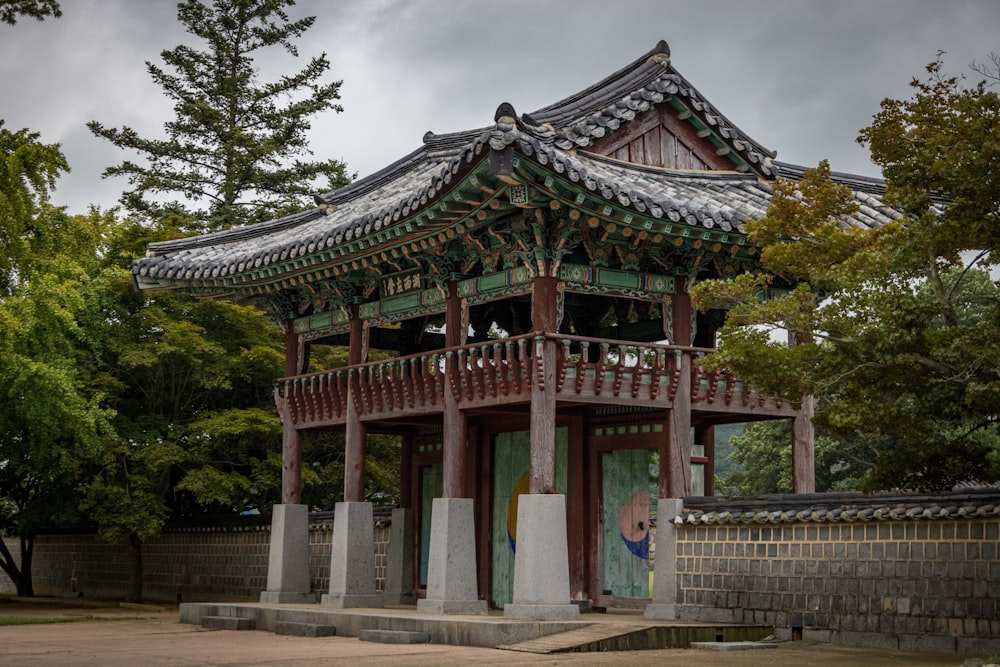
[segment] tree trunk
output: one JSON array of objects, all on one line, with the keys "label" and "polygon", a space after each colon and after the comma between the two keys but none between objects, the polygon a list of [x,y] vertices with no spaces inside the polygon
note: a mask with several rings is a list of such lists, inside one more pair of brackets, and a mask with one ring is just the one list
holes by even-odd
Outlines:
[{"label": "tree trunk", "polygon": [[15,584],[17,595],[24,597],[34,597],[32,574],[33,537],[20,537],[20,568],[4,542],[0,538],[0,567],[10,578]]},{"label": "tree trunk", "polygon": [[126,595],[126,602],[141,603],[143,592],[142,540],[137,536],[133,534],[129,536],[129,574],[128,589]]}]

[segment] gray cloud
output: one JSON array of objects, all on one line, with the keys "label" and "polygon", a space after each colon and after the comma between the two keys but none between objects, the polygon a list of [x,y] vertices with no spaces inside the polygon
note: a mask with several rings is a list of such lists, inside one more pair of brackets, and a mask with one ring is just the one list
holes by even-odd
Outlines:
[{"label": "gray cloud", "polygon": [[[855,138],[886,96],[908,97],[908,83],[943,48],[949,71],[966,72],[968,63],[999,50],[1000,3],[991,0],[773,1],[717,0],[711,4],[669,0],[626,0],[617,4],[592,0],[511,0],[507,2],[419,0],[300,0],[293,16],[317,15],[317,22],[299,43],[301,60],[325,50],[332,63],[331,78],[342,79],[343,114],[330,114],[314,121],[312,147],[317,156],[342,158],[362,177],[418,147],[424,131],[449,132],[487,125],[498,103],[509,100],[519,112],[530,111],[567,96],[617,70],[665,38],[670,43],[675,66],[732,121],[785,160],[810,165],[829,157],[834,169],[878,175]],[[90,135],[83,124],[94,118],[109,126],[129,125],[154,137],[171,114],[171,105],[149,78],[144,65],[188,38],[175,16],[175,3],[158,0],[63,0],[63,19],[0,26],[0,116],[9,128],[31,127],[46,141],[62,143],[73,171],[60,181],[55,200],[81,212],[89,204],[113,206],[126,183],[99,178],[102,170],[128,156]],[[277,56],[261,63],[262,74],[296,65]]]}]

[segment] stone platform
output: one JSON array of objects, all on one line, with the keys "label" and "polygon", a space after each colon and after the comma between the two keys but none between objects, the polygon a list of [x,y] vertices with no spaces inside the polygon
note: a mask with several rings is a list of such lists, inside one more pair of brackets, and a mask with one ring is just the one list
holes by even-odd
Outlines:
[{"label": "stone platform", "polygon": [[[630,649],[685,648],[695,641],[755,641],[773,633],[773,628],[733,624],[649,620],[638,611],[579,614],[578,620],[560,621],[539,621],[511,619],[498,610],[485,615],[437,615],[419,611],[413,606],[342,610],[316,605],[248,603],[187,603],[180,605],[180,622],[203,626],[206,618],[230,617],[253,620],[254,629],[273,632],[282,624],[294,623],[334,628],[338,637],[359,637],[363,631],[378,630],[426,634],[430,643],[460,646],[489,647],[536,652],[601,651]],[[540,638],[550,638],[542,645],[536,644]]]}]

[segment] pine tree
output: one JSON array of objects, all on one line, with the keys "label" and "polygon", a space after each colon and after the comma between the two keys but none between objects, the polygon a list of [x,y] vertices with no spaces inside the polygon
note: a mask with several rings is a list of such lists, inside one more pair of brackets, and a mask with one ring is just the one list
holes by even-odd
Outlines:
[{"label": "pine tree", "polygon": [[[332,189],[348,183],[344,162],[336,160],[311,161],[306,137],[312,115],[325,111],[343,111],[337,102],[342,81],[320,82],[330,65],[325,53],[311,59],[303,69],[272,81],[262,81],[254,60],[280,47],[295,58],[299,54],[292,42],[314,24],[315,16],[291,21],[285,10],[296,0],[215,0],[210,4],[196,0],[180,3],[177,16],[188,32],[205,44],[201,51],[184,44],[161,54],[165,67],[146,62],[151,77],[174,102],[175,118],[165,123],[166,139],[146,138],[130,127],[108,128],[95,120],[87,124],[92,132],[119,147],[139,153],[143,164],[126,160],[105,170],[104,176],[125,176],[131,188],[120,199],[131,210],[155,215],[171,208],[192,209],[204,229],[212,231],[265,220],[305,208],[316,180],[326,176],[325,189]],[[163,201],[179,195],[184,201]]]}]

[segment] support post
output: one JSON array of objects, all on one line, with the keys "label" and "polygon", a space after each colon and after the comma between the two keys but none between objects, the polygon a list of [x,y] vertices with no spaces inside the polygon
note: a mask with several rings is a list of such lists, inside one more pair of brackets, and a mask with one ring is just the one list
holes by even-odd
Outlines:
[{"label": "support post", "polygon": [[[690,351],[682,351],[677,361],[679,365],[679,376],[677,388],[667,419],[667,428],[666,457],[661,456],[660,481],[661,497],[670,498],[683,498],[691,493],[691,472],[690,468],[691,448],[691,392],[692,356]],[[691,346],[691,318],[692,312],[690,296],[686,291],[681,291],[673,295],[671,302],[674,338],[673,344],[681,346]]]},{"label": "support post", "polygon": [[[815,463],[813,418],[817,401],[813,395],[805,395],[802,399],[801,405],[792,425],[792,485],[794,493],[815,493]],[[810,333],[789,331],[788,337],[789,345],[796,346],[814,343]]]},{"label": "support post", "polygon": [[[555,481],[555,424],[556,420],[555,375],[556,341],[539,337],[533,343],[533,356],[534,362],[530,409],[530,472],[529,489],[531,494],[552,494],[557,492]],[[533,282],[532,319],[534,332],[555,333],[557,329],[556,297],[556,279],[549,277],[538,277]]]},{"label": "support post", "polygon": [[[282,504],[299,504],[301,500],[301,480],[302,460],[301,449],[302,437],[292,421],[290,406],[287,401],[278,401],[278,408],[282,421]],[[290,319],[286,324],[285,341],[285,357],[284,370],[286,378],[298,375],[302,372],[300,365],[300,340],[294,329],[293,323]]]},{"label": "support post", "polygon": [[813,396],[804,396],[802,402],[801,407],[793,422],[792,465],[792,480],[794,493],[815,493],[815,471],[814,430],[812,419],[814,415],[816,401]]},{"label": "support post", "polygon": [[417,601],[418,610],[441,614],[465,614],[486,615],[488,610],[486,601],[478,599],[476,569],[476,553],[474,523],[474,500],[470,498],[434,498],[431,519],[430,552],[428,562],[426,598]]},{"label": "support post", "polygon": [[714,469],[715,429],[714,425],[706,424],[701,424],[694,427],[694,434],[695,440],[694,444],[700,446],[703,453],[700,455],[706,459],[703,465],[703,478],[702,495],[706,496],[710,496],[714,495]]},{"label": "support post", "polygon": [[[468,438],[466,417],[449,385],[444,394],[443,435],[442,497],[432,500],[426,598],[417,601],[418,610],[442,614],[487,614],[487,602],[478,598],[478,583],[476,567],[474,500],[465,496]],[[466,341],[464,306],[457,294],[457,282],[448,283],[449,294],[446,304],[446,320],[445,343],[448,348],[460,346]],[[456,354],[447,359],[446,373],[458,373]]]},{"label": "support post", "polygon": [[372,608],[383,606],[383,596],[377,593],[374,548],[374,526],[373,505],[368,502],[336,502],[332,542],[329,592],[322,597],[322,606],[340,609],[361,607]]},{"label": "support post", "polygon": [[273,507],[268,564],[267,589],[260,594],[260,602],[273,604],[290,603],[314,603],[316,599],[312,592],[309,565],[308,522],[308,507],[301,504],[275,504]]},{"label": "support post", "polygon": [[[465,413],[459,408],[458,398],[449,387],[444,393],[443,428],[443,477],[442,482],[444,498],[460,498],[465,496],[465,491],[467,452],[467,426]],[[463,315],[463,303],[457,292],[457,283],[451,280],[448,284],[449,293],[446,304],[445,344],[447,348],[459,347],[465,343],[468,334],[462,324],[466,319]],[[457,355],[452,355],[446,361],[448,374],[459,373]]]},{"label": "support post", "polygon": [[[518,500],[515,566],[512,603],[505,606],[504,615],[510,618],[541,620],[564,620],[579,618],[579,607],[570,600],[569,563],[565,496],[557,492],[555,481],[555,432],[556,422],[555,377],[556,341],[541,337],[533,342],[534,371],[531,385],[529,493],[521,495]],[[533,327],[536,333],[554,333],[558,332],[557,283],[555,277],[542,276],[534,278],[532,308]]]},{"label": "support post", "polygon": [[672,620],[677,619],[677,569],[676,528],[673,519],[681,514],[683,507],[683,500],[671,498],[659,498],[657,509],[657,525],[653,588],[651,600],[644,610],[644,616],[649,619]]},{"label": "support post", "polygon": [[570,595],[565,495],[559,494],[522,494],[518,500],[517,523],[517,542],[512,603],[505,605],[504,616],[508,618],[552,621],[578,619],[579,607],[571,601]]},{"label": "support post", "polygon": [[[356,372],[351,372],[348,381],[348,394],[346,404],[345,435],[345,443],[344,502],[364,502],[365,451],[365,428],[360,419],[355,399],[359,389],[360,378]],[[358,305],[351,305],[351,313],[349,337],[349,366],[354,367],[364,362],[364,353],[367,347],[363,323],[358,314]]]},{"label": "support post", "polygon": [[[345,434],[345,459],[344,502],[336,503],[332,543],[329,592],[322,597],[322,605],[334,608],[382,607],[383,596],[377,593],[374,554],[374,516],[372,503],[364,501],[365,445],[365,428],[360,418],[354,398],[359,389],[359,376],[352,372],[349,377]],[[351,306],[349,364],[353,367],[364,362],[367,348],[366,333],[356,304]]]},{"label": "support post", "polygon": [[[301,504],[301,448],[302,436],[293,423],[290,403],[276,391],[275,396],[276,406],[282,420],[282,504],[273,505],[268,564],[267,589],[261,592],[260,599],[261,603],[307,603],[316,601],[311,589],[308,542],[308,508]],[[292,321],[287,321],[286,326],[284,371],[287,378],[301,373],[302,358],[299,337],[295,334]]]}]

